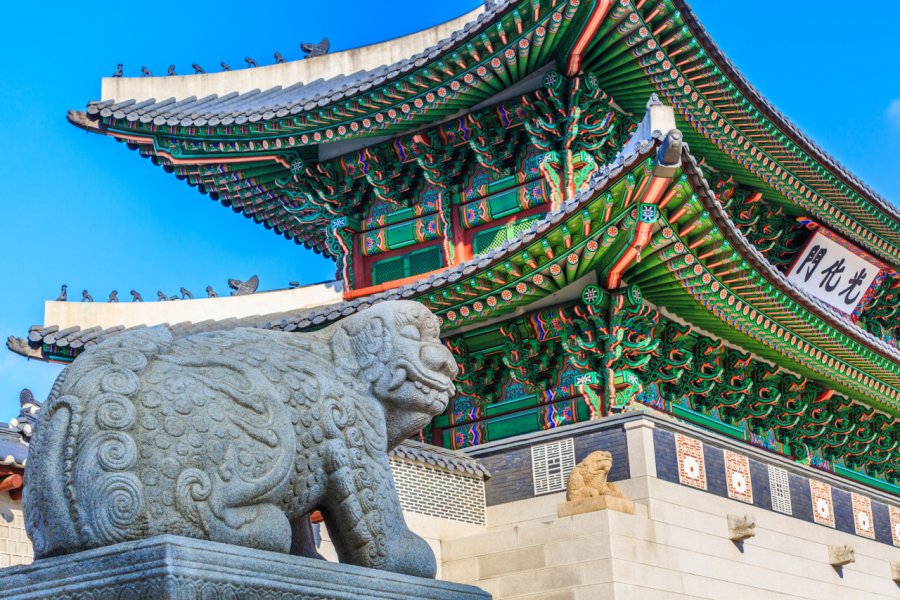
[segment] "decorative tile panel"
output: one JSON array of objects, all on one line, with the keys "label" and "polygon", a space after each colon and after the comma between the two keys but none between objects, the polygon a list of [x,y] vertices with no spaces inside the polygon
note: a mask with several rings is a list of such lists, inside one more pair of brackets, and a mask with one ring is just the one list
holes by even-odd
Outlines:
[{"label": "decorative tile panel", "polygon": [[555,492],[566,490],[568,477],[575,465],[574,444],[573,437],[545,444],[531,446],[532,470],[535,496]]},{"label": "decorative tile panel", "polygon": [[751,504],[753,503],[753,494],[749,461],[748,457],[726,450],[724,452],[727,493],[730,498]]},{"label": "decorative tile panel", "polygon": [[784,469],[772,465],[768,465],[772,509],[788,515],[792,515],[792,508],[789,481],[788,472]]},{"label": "decorative tile panel", "polygon": [[889,506],[892,541],[895,546],[900,546],[900,508]]},{"label": "decorative tile panel", "polygon": [[679,479],[680,483],[700,489],[706,490],[707,486],[703,447],[703,442],[676,433],[675,437],[679,471]]},{"label": "decorative tile panel", "polygon": [[870,498],[855,493],[851,493],[851,498],[855,531],[857,535],[863,536],[871,539],[875,539],[874,517]]},{"label": "decorative tile panel", "polygon": [[834,508],[833,503],[831,485],[811,479],[809,480],[812,505],[813,518],[816,523],[834,528],[835,524]]}]

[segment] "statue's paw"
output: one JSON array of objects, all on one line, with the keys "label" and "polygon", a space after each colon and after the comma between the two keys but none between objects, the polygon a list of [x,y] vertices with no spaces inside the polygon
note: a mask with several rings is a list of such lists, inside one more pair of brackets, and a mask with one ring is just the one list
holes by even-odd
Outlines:
[{"label": "statue's paw", "polygon": [[435,578],[437,569],[435,555],[428,543],[422,538],[411,532],[407,532],[405,536],[398,536],[393,557],[389,562],[388,570],[408,575],[427,578]]}]

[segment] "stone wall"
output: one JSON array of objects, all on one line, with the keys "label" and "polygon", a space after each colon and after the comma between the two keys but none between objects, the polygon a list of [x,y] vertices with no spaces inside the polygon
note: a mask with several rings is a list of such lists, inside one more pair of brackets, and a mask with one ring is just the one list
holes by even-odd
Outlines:
[{"label": "stone wall", "polygon": [[[618,482],[621,489],[637,502],[634,516],[606,510],[558,519],[557,504],[566,500],[563,492],[488,508],[488,528],[484,533],[442,542],[443,577],[457,582],[472,583],[492,593],[495,600],[680,599],[701,598],[737,600],[767,598],[802,598],[826,600],[897,598],[898,587],[891,577],[891,562],[900,561],[900,549],[683,486],[649,477]],[[756,535],[739,546],[728,539],[727,514],[752,515],[756,520]],[[828,546],[850,544],[856,552],[856,562],[837,570],[829,564]]]},{"label": "stone wall", "polygon": [[31,563],[33,559],[33,551],[32,546],[25,533],[24,524],[20,501],[12,500],[8,493],[0,493],[0,568]]},{"label": "stone wall", "polygon": [[[486,530],[442,541],[443,578],[477,585],[492,593],[495,600],[670,599],[704,598],[733,600],[767,598],[831,600],[897,598],[900,589],[893,579],[900,564],[900,541],[891,539],[886,513],[897,511],[889,497],[877,490],[860,486],[728,439],[661,418],[632,414],[487,445],[470,453],[484,458],[494,476],[485,484],[488,501]],[[590,450],[610,449],[619,465],[609,477],[637,504],[633,515],[606,510],[559,519],[556,506],[566,500],[564,491],[536,496],[530,491],[530,446],[572,436],[579,461]],[[753,517],[756,535],[737,545],[729,539],[728,515]],[[856,527],[848,502],[870,497],[872,532]],[[776,505],[770,485],[770,470],[783,472],[789,509]],[[845,545],[854,548],[856,561],[837,569],[830,564],[829,547]],[[813,493],[825,494],[827,508],[816,518]],[[510,466],[524,482],[500,474],[503,467]],[[699,461],[684,460],[693,454]]]}]

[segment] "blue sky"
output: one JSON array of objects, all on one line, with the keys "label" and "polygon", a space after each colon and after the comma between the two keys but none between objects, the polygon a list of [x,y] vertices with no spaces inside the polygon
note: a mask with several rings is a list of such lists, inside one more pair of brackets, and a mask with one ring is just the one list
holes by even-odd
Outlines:
[{"label": "blue sky", "polygon": [[[161,75],[174,62],[179,73],[188,73],[194,61],[213,71],[222,59],[237,68],[247,55],[266,65],[277,50],[289,60],[300,57],[299,42],[330,38],[333,49],[345,49],[402,35],[457,16],[476,6],[479,0],[345,0],[339,3],[206,1],[189,3],[160,0],[152,3],[122,3],[110,8],[83,10],[68,2],[12,3],[3,10],[9,27],[0,41],[4,93],[0,95],[0,167],[3,197],[0,225],[0,334],[21,336],[43,317],[43,301],[56,298],[61,283],[68,283],[71,299],[86,288],[100,301],[114,288],[125,298],[132,287],[151,299],[159,288],[173,295],[181,285],[199,294],[209,284],[224,293],[228,277],[260,276],[262,290],[285,287],[289,281],[316,282],[333,277],[333,264],[223,208],[111,139],[83,133],[64,120],[68,108],[80,109],[99,94],[101,76],[111,75],[120,61],[128,75],[138,75],[142,64]],[[900,173],[895,158],[900,152],[900,88],[892,40],[900,39],[900,2],[882,2],[876,23],[863,23],[864,16],[836,1],[758,0],[752,3],[693,0],[692,6],[719,45],[757,88],[814,140],[890,201],[900,203]],[[18,391],[27,386],[43,399],[60,367],[23,359],[0,347],[0,421],[16,416]]]}]

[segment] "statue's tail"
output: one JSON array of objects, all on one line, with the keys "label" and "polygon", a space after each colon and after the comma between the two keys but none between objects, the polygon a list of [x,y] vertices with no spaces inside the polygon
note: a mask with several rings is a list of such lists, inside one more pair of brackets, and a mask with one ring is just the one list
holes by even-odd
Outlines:
[{"label": "statue's tail", "polygon": [[77,402],[73,402],[73,398],[59,395],[68,368],[58,376],[48,399],[43,406],[30,443],[29,456],[25,466],[23,501],[26,531],[34,546],[35,558],[39,559],[65,552],[67,548],[79,547],[80,541],[75,521],[74,507],[70,503],[70,491],[66,489],[72,457],[64,457],[67,444],[77,436],[78,421]]}]

